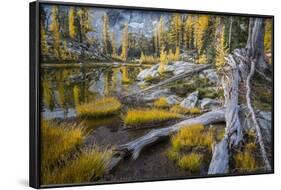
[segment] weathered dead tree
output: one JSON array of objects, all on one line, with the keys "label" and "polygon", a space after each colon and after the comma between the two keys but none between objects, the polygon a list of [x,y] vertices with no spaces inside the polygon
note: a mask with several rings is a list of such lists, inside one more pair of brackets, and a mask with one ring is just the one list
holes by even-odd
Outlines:
[{"label": "weathered dead tree", "polygon": [[224,122],[225,120],[225,110],[226,109],[223,108],[216,110],[205,113],[197,117],[184,120],[174,125],[164,128],[151,130],[149,133],[123,145],[121,145],[115,148],[115,154],[109,167],[108,170],[109,171],[117,165],[122,159],[126,157],[131,156],[132,159],[137,159],[141,151],[146,147],[155,143],[159,142],[167,137],[168,137],[176,132],[183,127],[191,125],[201,123],[199,124],[207,125],[215,123]]},{"label": "weathered dead tree", "polygon": [[226,108],[225,116],[226,126],[225,135],[223,139],[217,144],[213,150],[213,154],[211,162],[209,167],[208,174],[216,174],[220,173],[221,174],[229,172],[229,151],[234,145],[234,147],[238,146],[243,139],[243,135],[238,113],[239,109],[238,102],[238,95],[239,75],[237,66],[235,61],[231,55],[229,55],[228,64],[228,68],[230,65],[230,69],[228,69],[228,73],[222,77],[223,82],[222,82],[224,90],[225,100],[225,110]]},{"label": "weathered dead tree", "polygon": [[154,89],[175,81],[188,77],[201,71],[206,69],[211,68],[211,65],[202,65],[198,66],[196,65],[195,67],[185,72],[178,75],[176,75],[163,81],[158,83],[159,84],[152,85],[144,89],[137,92],[132,93],[127,95],[122,98],[124,98],[137,95],[142,94],[146,92]]},{"label": "weathered dead tree", "polygon": [[231,149],[239,146],[240,143],[243,139],[243,130],[241,126],[238,111],[238,85],[240,80],[245,81],[245,85],[247,90],[246,95],[247,106],[250,112],[256,132],[257,137],[263,161],[266,169],[271,171],[271,166],[269,162],[262,137],[261,130],[256,118],[255,112],[251,104],[250,94],[251,90],[250,85],[250,81],[256,69],[261,72],[267,71],[268,67],[264,61],[263,42],[263,19],[259,18],[250,18],[249,27],[249,34],[246,49],[238,49],[233,52],[233,55],[230,54],[228,58],[228,63],[227,67],[231,65],[231,69],[225,69],[228,71],[222,78],[223,81],[226,106],[226,113],[225,117],[226,121],[226,131],[223,140],[216,145],[213,151],[212,159],[209,168],[208,174],[229,173],[229,160],[231,153]]}]

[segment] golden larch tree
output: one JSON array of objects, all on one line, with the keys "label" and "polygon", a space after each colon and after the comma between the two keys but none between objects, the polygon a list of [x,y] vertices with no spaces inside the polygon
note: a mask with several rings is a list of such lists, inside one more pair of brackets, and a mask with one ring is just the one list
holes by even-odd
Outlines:
[{"label": "golden larch tree", "polygon": [[266,19],[265,21],[264,40],[264,49],[266,53],[269,52],[271,52],[272,40],[272,23],[271,19]]},{"label": "golden larch tree", "polygon": [[69,34],[70,38],[75,39],[77,34],[77,30],[75,24],[75,9],[74,7],[70,7],[69,12]]},{"label": "golden larch tree", "polygon": [[194,30],[194,35],[195,39],[194,42],[194,46],[196,47],[198,55],[198,57],[197,61],[199,64],[206,63],[207,61],[206,51],[203,51],[204,39],[206,31],[208,27],[209,20],[209,16],[205,15],[198,15],[195,23]]},{"label": "golden larch tree", "polygon": [[58,11],[58,7],[56,6],[52,6],[52,11],[51,9],[52,16],[51,14],[52,20],[51,18],[52,22],[50,26],[50,29],[52,33],[53,38],[53,42],[54,54],[57,59],[60,59],[60,46],[61,38],[60,34],[59,25],[58,16],[59,18]]},{"label": "golden larch tree", "polygon": [[41,34],[40,39],[41,46],[40,44],[41,49],[41,53],[44,57],[45,56],[48,54],[48,48],[47,41],[46,32],[44,27],[42,23],[41,22],[40,29],[40,36]]},{"label": "golden larch tree", "polygon": [[121,57],[123,61],[126,61],[128,57],[129,41],[128,27],[128,23],[126,23],[123,30],[122,39],[122,46]]},{"label": "golden larch tree", "polygon": [[103,53],[108,54],[110,53],[110,42],[109,27],[109,19],[106,13],[104,13],[103,18],[103,33],[102,31],[103,39]]},{"label": "golden larch tree", "polygon": [[228,49],[226,44],[225,41],[225,26],[221,21],[219,17],[217,17],[215,23],[216,27],[215,38],[216,42],[215,43],[215,48],[216,52],[215,57],[215,64],[217,68],[220,68],[224,66],[225,62],[225,57],[226,57],[228,53]]},{"label": "golden larch tree", "polygon": [[169,40],[170,44],[175,46],[176,47],[180,47],[182,42],[182,22],[181,15],[177,13],[176,13],[174,14],[173,15],[171,21],[169,35]]},{"label": "golden larch tree", "polygon": [[184,37],[183,35],[184,40],[184,44],[186,49],[191,47],[192,43],[193,33],[194,22],[192,21],[194,20],[192,16],[193,15],[188,15],[184,23]]}]

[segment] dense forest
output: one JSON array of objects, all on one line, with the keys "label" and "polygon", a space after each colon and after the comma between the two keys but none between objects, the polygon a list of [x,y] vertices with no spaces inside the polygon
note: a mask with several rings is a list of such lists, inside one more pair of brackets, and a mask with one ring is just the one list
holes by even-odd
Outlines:
[{"label": "dense forest", "polygon": [[273,171],[272,127],[273,80],[272,45],[272,17],[257,17],[208,14],[198,14],[121,9],[68,6],[57,6],[43,5],[40,10],[41,84],[41,180],[44,185],[89,182],[100,183],[118,181],[196,177],[200,176],[249,174],[256,173],[269,173]]},{"label": "dense forest", "polygon": [[[200,64],[212,63],[218,66],[223,64],[225,55],[235,49],[246,46],[249,21],[248,17],[229,16],[188,14],[170,13],[168,17],[164,17],[159,14],[155,20],[151,20],[152,29],[152,36],[145,35],[143,31],[130,31],[128,20],[125,20],[122,24],[120,33],[122,33],[120,43],[116,43],[115,30],[110,27],[111,22],[106,9],[101,17],[102,22],[100,27],[102,27],[101,38],[95,36],[96,30],[92,23],[95,18],[92,17],[92,11],[85,7],[72,7],[52,6],[51,8],[41,8],[41,55],[44,62],[61,62],[70,61],[75,62],[84,60],[109,61],[124,61],[146,63],[155,63],[160,62],[164,64],[170,61],[179,60],[184,60],[193,61]],[[266,53],[270,53],[271,49],[271,20],[267,19],[264,25],[265,31],[264,44]]]}]

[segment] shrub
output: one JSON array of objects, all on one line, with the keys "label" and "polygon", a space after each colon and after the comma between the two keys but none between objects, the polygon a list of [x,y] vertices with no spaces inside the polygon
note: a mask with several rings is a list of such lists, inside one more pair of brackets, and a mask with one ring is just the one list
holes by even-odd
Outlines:
[{"label": "shrub", "polygon": [[158,58],[153,56],[144,55],[143,51],[141,54],[140,61],[141,64],[145,64],[145,63],[149,64],[153,64],[158,63]]},{"label": "shrub", "polygon": [[68,164],[63,167],[64,168],[54,170],[53,172],[50,172],[45,175],[44,183],[47,184],[52,184],[73,183],[77,183],[88,182],[92,180],[96,180],[100,178],[104,173],[109,163],[112,154],[111,151],[105,150],[107,151],[102,151],[100,150],[96,147],[92,148],[94,149],[84,151]]},{"label": "shrub", "polygon": [[204,157],[200,154],[196,153],[191,153],[186,155],[181,158],[180,159],[178,162],[179,167],[185,170],[187,170],[191,172],[194,172],[199,171],[203,158]]},{"label": "shrub", "polygon": [[119,100],[117,98],[111,97],[106,97],[104,98],[80,105],[79,105],[76,107],[78,116],[83,117],[93,117],[95,118],[108,116],[116,114],[120,109],[121,108],[121,104]]},{"label": "shrub", "polygon": [[168,108],[169,106],[169,105],[166,98],[165,97],[162,97],[158,98],[158,99],[154,101],[154,106],[160,108]]},{"label": "shrub", "polygon": [[182,116],[176,113],[172,113],[168,111],[160,109],[153,108],[153,109],[130,109],[124,117],[124,123],[127,125],[132,126],[136,125],[145,124],[153,122],[157,122],[166,120],[171,119],[176,119],[181,117]]}]

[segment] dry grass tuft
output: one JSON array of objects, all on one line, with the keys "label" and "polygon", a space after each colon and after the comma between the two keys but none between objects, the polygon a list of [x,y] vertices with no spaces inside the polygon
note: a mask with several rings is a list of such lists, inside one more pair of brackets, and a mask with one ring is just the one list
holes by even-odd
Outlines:
[{"label": "dry grass tuft", "polygon": [[51,121],[43,121],[41,125],[41,176],[42,184],[54,184],[75,183],[88,182],[92,180],[95,180],[102,176],[104,172],[111,157],[111,151],[106,150],[102,151],[95,147],[89,150],[83,150],[81,149],[83,141],[85,134],[83,129],[79,126],[72,125],[67,123],[59,123]]},{"label": "dry grass tuft", "polygon": [[116,114],[121,109],[121,105],[120,101],[116,98],[112,97],[107,97],[87,103],[80,105],[77,106],[77,112],[78,116],[85,117],[92,117],[96,118],[108,116]]},{"label": "dry grass tuft", "polygon": [[165,97],[162,97],[158,98],[158,99],[154,101],[154,106],[158,108],[167,108],[171,105],[169,105],[166,98]]},{"label": "dry grass tuft", "polygon": [[187,170],[191,172],[196,172],[200,170],[201,164],[203,160],[203,156],[201,154],[195,153],[192,153],[188,154],[180,158],[180,160],[178,162],[179,167],[185,170]]},{"label": "dry grass tuft", "polygon": [[215,137],[212,130],[206,128],[201,124],[194,124],[192,125],[188,125],[180,129],[176,134],[172,136],[171,141],[172,147],[168,150],[167,154],[168,158],[176,162],[179,167],[183,169],[191,172],[195,172],[199,171],[204,159],[204,154],[207,152],[211,152],[212,145],[215,139]]},{"label": "dry grass tuft", "polygon": [[256,171],[259,167],[257,161],[255,157],[255,152],[257,148],[255,143],[247,143],[242,150],[234,154],[233,159],[234,157],[234,164],[236,169],[243,172],[249,172]]},{"label": "dry grass tuft", "polygon": [[173,149],[177,151],[184,150],[188,150],[199,146],[209,148],[210,150],[213,142],[213,134],[210,132],[205,130],[203,125],[201,124],[193,124],[195,125],[188,126],[181,128],[179,132],[172,137],[171,141]]},{"label": "dry grass tuft", "polygon": [[176,113],[172,113],[168,111],[160,109],[153,108],[151,109],[130,109],[124,117],[124,123],[128,126],[133,126],[155,122],[163,121],[171,119],[176,119],[181,117],[182,116]]},{"label": "dry grass tuft", "polygon": [[84,135],[83,131],[81,127],[70,126],[65,123],[58,123],[50,121],[43,121],[41,125],[41,158],[42,156],[41,164],[43,168],[48,168],[54,166],[60,160],[66,159],[69,155],[70,152],[75,150],[77,147],[81,145],[84,137]]},{"label": "dry grass tuft", "polygon": [[195,107],[196,108],[186,108],[179,105],[175,105],[171,107],[170,111],[175,113],[184,114],[200,114],[201,112],[201,110],[200,109]]},{"label": "dry grass tuft", "polygon": [[96,147],[92,149],[84,151],[73,160],[69,162],[70,163],[66,165],[60,169],[57,169],[51,172],[47,172],[44,179],[44,183],[47,184],[54,184],[71,183],[75,183],[90,182],[90,181],[99,179],[104,173],[109,163],[112,153],[111,151],[101,151]]}]

